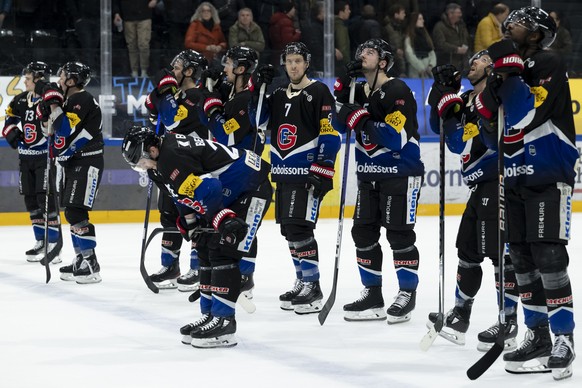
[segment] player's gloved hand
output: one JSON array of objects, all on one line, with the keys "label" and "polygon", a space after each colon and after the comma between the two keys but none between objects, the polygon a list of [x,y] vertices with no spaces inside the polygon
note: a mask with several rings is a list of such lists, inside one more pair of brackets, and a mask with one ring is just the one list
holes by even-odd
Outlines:
[{"label": "player's gloved hand", "polygon": [[451,117],[455,113],[460,112],[463,101],[458,95],[461,83],[461,75],[453,65],[443,65],[433,68],[434,83],[429,93],[428,100],[429,105],[437,112],[439,117],[445,120]]},{"label": "player's gloved hand", "polygon": [[216,91],[218,90],[223,82],[224,75],[222,69],[214,67],[215,68],[209,68],[203,71],[201,75],[201,82],[203,86],[209,90]]},{"label": "player's gloved hand", "polygon": [[520,74],[524,68],[524,64],[523,60],[518,53],[513,41],[508,39],[504,39],[494,43],[488,48],[488,52],[492,60],[494,71],[500,74]]},{"label": "player's gloved hand", "polygon": [[156,75],[155,80],[156,90],[159,95],[163,95],[167,93],[175,94],[178,88],[178,83],[173,73],[167,69],[163,68]]},{"label": "player's gloved hand", "polygon": [[491,120],[497,111],[501,102],[500,101],[497,92],[503,81],[501,76],[492,72],[488,77],[486,86],[481,93],[478,94],[475,98],[474,104],[478,114],[486,120]]},{"label": "player's gloved hand", "polygon": [[348,128],[357,132],[361,131],[370,117],[370,113],[359,105],[346,103],[347,104],[336,104],[336,109],[339,108],[337,111],[338,116],[338,120],[346,124]]},{"label": "player's gloved hand", "polygon": [[201,232],[198,222],[196,217],[189,217],[187,218],[183,216],[179,216],[176,220],[176,225],[181,234],[183,238],[187,241],[195,240]]},{"label": "player's gloved hand", "polygon": [[2,135],[13,149],[18,149],[18,142],[24,141],[24,134],[17,125],[13,124],[9,124],[4,127],[2,131]]},{"label": "player's gloved hand", "polygon": [[259,91],[262,84],[270,85],[274,77],[275,71],[274,67],[270,64],[264,64],[257,67],[257,68],[252,74],[249,80],[248,87],[250,91]]},{"label": "player's gloved hand", "polygon": [[345,65],[346,69],[346,75],[352,78],[356,78],[363,75],[361,72],[362,68],[362,61],[360,60],[354,60],[349,62]]},{"label": "player's gloved hand", "polygon": [[210,92],[204,89],[203,93],[203,97],[200,101],[202,102],[202,106],[205,114],[209,118],[216,113],[220,113],[220,114],[224,112],[224,105],[221,99],[220,93],[216,92]]},{"label": "player's gloved hand", "polygon": [[38,80],[35,84],[35,93],[41,96],[44,102],[48,104],[48,105],[57,104],[58,106],[62,106],[64,99],[63,93],[59,86],[55,83],[50,83],[42,80]]},{"label": "player's gloved hand", "polygon": [[352,78],[346,75],[336,78],[334,85],[334,95],[337,101],[341,103],[347,103],[349,100],[350,89],[350,85]]},{"label": "player's gloved hand", "polygon": [[249,227],[244,220],[238,217],[233,210],[226,208],[217,213],[213,218],[212,223],[213,226],[220,234],[223,244],[231,246],[236,246],[246,235]]},{"label": "player's gloved hand", "polygon": [[49,104],[48,103],[44,101],[40,101],[37,105],[35,110],[36,114],[36,115],[41,122],[47,122],[51,113],[51,109]]},{"label": "player's gloved hand", "polygon": [[322,198],[328,192],[333,188],[333,177],[335,172],[331,161],[320,161],[322,162],[314,163],[310,166],[308,178],[307,188],[313,188],[313,196],[317,198]]},{"label": "player's gloved hand", "polygon": [[439,84],[439,85],[451,88],[455,93],[459,92],[461,85],[461,74],[456,68],[456,67],[450,64],[445,65],[437,66],[432,69],[432,72],[435,83]]}]

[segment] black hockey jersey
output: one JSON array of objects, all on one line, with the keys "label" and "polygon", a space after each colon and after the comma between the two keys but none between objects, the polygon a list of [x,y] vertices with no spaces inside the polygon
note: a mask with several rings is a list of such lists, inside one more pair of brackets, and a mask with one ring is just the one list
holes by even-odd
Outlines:
[{"label": "black hockey jersey", "polygon": [[68,96],[62,107],[65,117],[61,120],[59,119],[55,120],[55,136],[54,147],[59,155],[57,159],[61,162],[73,157],[74,158],[88,157],[102,154],[104,145],[102,131],[102,118],[100,106],[91,94],[84,90]]},{"label": "black hockey jersey", "polygon": [[157,169],[170,193],[178,203],[189,208],[209,220],[220,210],[231,205],[241,194],[255,190],[267,177],[270,169],[270,165],[252,152],[229,147],[219,143],[183,135],[170,133],[161,138],[160,155],[157,162]]},{"label": "black hockey jersey", "polygon": [[368,96],[368,86],[364,83],[356,83],[356,103],[366,108],[370,114],[371,120],[368,120],[364,129],[356,135],[356,145],[355,150],[357,174],[358,179],[364,181],[377,181],[393,177],[412,176],[422,176],[424,172],[424,166],[420,157],[418,125],[416,116],[417,110],[416,101],[409,87],[400,79],[392,78]]},{"label": "black hockey jersey", "polygon": [[40,121],[38,119],[35,112],[37,105],[42,99],[39,97],[35,98],[33,92],[23,92],[14,97],[6,110],[6,114],[5,127],[16,126],[20,125],[24,136],[23,141],[19,142],[18,147],[19,158],[32,158],[40,156],[46,158],[47,151],[47,139],[43,134]]},{"label": "black hockey jersey", "polygon": [[318,81],[313,80],[304,88],[297,91],[292,89],[291,85],[276,89],[267,100],[262,110],[269,115],[268,128],[271,132],[271,162],[272,166],[271,177],[274,182],[302,183],[306,182],[311,164],[317,162],[323,162],[334,163],[340,147],[340,138],[339,134],[332,125],[332,115],[335,115],[335,101],[326,85]]}]

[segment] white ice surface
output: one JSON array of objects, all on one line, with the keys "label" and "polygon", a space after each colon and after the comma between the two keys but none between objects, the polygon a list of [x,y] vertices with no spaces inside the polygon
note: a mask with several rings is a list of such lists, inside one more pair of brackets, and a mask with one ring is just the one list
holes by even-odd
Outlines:
[{"label": "white ice surface", "polygon": [[[278,295],[291,287],[295,276],[286,244],[273,221],[266,221],[259,233],[260,246],[255,277],[256,314],[249,315],[239,308],[237,312],[238,346],[228,349],[197,349],[180,343],[179,327],[198,318],[200,306],[187,302],[187,293],[164,291],[157,295],[148,290],[140,276],[138,262],[143,227],[139,224],[97,225],[98,254],[103,282],[91,286],[58,280],[58,266],[52,266],[53,278],[49,284],[44,283],[44,267],[26,262],[23,252],[33,245],[31,227],[0,227],[0,388],[27,387],[230,387],[475,387],[509,386],[513,388],[543,386],[582,387],[582,363],[579,357],[574,363],[574,377],[555,383],[550,374],[530,375],[511,375],[505,372],[501,358],[478,381],[470,382],[465,370],[483,355],[476,350],[477,333],[497,320],[492,266],[488,260],[484,263],[483,283],[475,303],[466,345],[462,348],[439,337],[426,354],[419,349],[419,342],[426,333],[427,313],[438,310],[438,217],[421,217],[416,229],[421,260],[417,307],[410,322],[389,326],[384,322],[347,323],[343,320],[342,305],[357,299],[361,288],[354,258],[355,250],[350,236],[351,220],[345,221],[337,301],[324,326],[319,325],[316,315],[301,316],[279,309]],[[315,233],[319,243],[324,300],[329,294],[334,265],[337,220],[321,220]],[[457,259],[454,241],[460,217],[450,216],[446,218],[447,242],[445,289],[445,311],[452,307]],[[570,270],[576,307],[582,288],[581,239],[577,231],[582,215],[574,214],[574,238],[569,247],[571,259]],[[396,278],[387,244],[384,238],[384,299],[388,305],[397,291]],[[149,249],[146,264],[150,273],[159,270],[159,244],[156,240]],[[69,264],[73,257],[69,234],[65,231],[64,264]],[[189,259],[185,249],[182,253],[182,271],[187,271]],[[520,341],[525,330],[520,324]]]}]

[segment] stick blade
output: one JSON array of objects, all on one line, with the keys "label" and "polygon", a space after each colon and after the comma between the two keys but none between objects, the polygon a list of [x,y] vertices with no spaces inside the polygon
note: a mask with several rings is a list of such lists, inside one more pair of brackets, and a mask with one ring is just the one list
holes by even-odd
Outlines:
[{"label": "stick blade", "polygon": [[490,349],[474,364],[468,369],[466,373],[468,378],[471,380],[475,380],[488,370],[499,357],[502,353],[504,349],[505,333],[505,324],[501,329],[495,342],[491,349]]},{"label": "stick blade", "polygon": [[198,289],[192,293],[188,298],[188,301],[192,303],[196,301],[200,298],[200,290]]},{"label": "stick blade", "polygon": [[435,340],[438,336],[444,324],[444,313],[438,313],[437,319],[434,324],[421,340],[419,346],[422,351],[427,351],[431,347]]}]

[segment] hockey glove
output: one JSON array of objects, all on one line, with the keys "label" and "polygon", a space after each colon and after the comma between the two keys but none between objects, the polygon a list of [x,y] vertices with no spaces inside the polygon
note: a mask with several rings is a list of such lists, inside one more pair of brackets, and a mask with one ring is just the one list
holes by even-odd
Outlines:
[{"label": "hockey glove", "polygon": [[41,122],[47,122],[51,113],[51,109],[49,104],[45,101],[41,101],[37,104],[36,109],[36,115]]},{"label": "hockey glove", "polygon": [[213,92],[209,92],[205,90],[203,93],[203,98],[199,101],[203,102],[203,109],[207,117],[211,118],[212,115],[216,113],[220,113],[220,114],[224,112],[224,105],[221,99],[220,93]]},{"label": "hockey glove", "polygon": [[454,91],[454,93],[458,93],[461,87],[461,73],[457,70],[455,66],[448,64],[445,65],[437,66],[432,69],[433,76],[435,83],[441,86],[446,87],[450,90]]},{"label": "hockey glove", "polygon": [[212,220],[212,224],[215,230],[219,232],[221,237],[221,241],[224,245],[235,246],[246,236],[249,227],[242,218],[237,217],[236,213],[230,209],[226,208],[217,213]]},{"label": "hockey glove", "polygon": [[520,74],[524,68],[524,64],[523,60],[518,54],[514,44],[510,39],[504,39],[495,43],[494,43],[488,48],[488,52],[492,60],[494,71],[500,74]]},{"label": "hockey glove", "polygon": [[161,69],[157,74],[155,79],[156,89],[159,95],[163,95],[167,93],[175,94],[178,87],[178,83],[173,73],[167,69]]},{"label": "hockey glove", "polygon": [[310,167],[309,171],[307,187],[308,189],[313,188],[313,196],[316,198],[323,198],[327,192],[333,189],[333,182],[334,170],[332,162],[322,162],[318,163],[313,163]]},{"label": "hockey glove", "polygon": [[459,112],[462,106],[463,101],[455,92],[452,88],[440,85],[435,82],[429,93],[428,100],[429,104],[433,110],[437,112],[439,117],[445,120],[451,117],[455,113]]},{"label": "hockey glove", "polygon": [[370,116],[369,112],[367,110],[356,104],[351,104],[347,103],[345,104],[336,104],[336,108],[340,107],[337,112],[339,121],[344,123],[352,130],[359,132],[363,129]]},{"label": "hockey glove", "polygon": [[350,88],[351,78],[346,75],[341,77],[337,78],[334,84],[334,95],[337,101],[341,103],[347,103],[349,100]]},{"label": "hockey glove", "polygon": [[350,62],[345,65],[346,69],[346,72],[347,76],[352,78],[356,78],[364,75],[361,73],[362,67],[362,61],[360,60],[355,60]]},{"label": "hockey glove", "polygon": [[206,88],[210,91],[217,91],[222,84],[224,75],[221,68],[210,68],[203,71],[201,77],[202,86]]},{"label": "hockey glove", "polygon": [[201,232],[196,217],[191,218],[187,218],[183,216],[179,216],[176,220],[176,225],[179,231],[183,238],[187,241],[196,240]]},{"label": "hockey glove", "polygon": [[502,82],[502,77],[492,72],[488,77],[486,86],[483,91],[476,96],[474,101],[478,114],[486,120],[491,120],[498,109],[501,102],[497,96],[497,92]]},{"label": "hockey glove", "polygon": [[264,64],[259,66],[252,74],[249,80],[248,85],[249,90],[252,92],[256,91],[257,92],[259,91],[262,84],[270,85],[274,77],[275,71],[274,67],[269,64]]},{"label": "hockey glove", "polygon": [[41,96],[44,102],[49,105],[56,104],[59,106],[62,106],[64,99],[63,93],[60,88],[56,83],[49,83],[45,81],[40,80],[35,83],[35,93]]},{"label": "hockey glove", "polygon": [[24,134],[17,125],[13,124],[8,124],[10,125],[5,126],[2,131],[2,135],[13,149],[17,149],[20,141],[24,142]]}]

